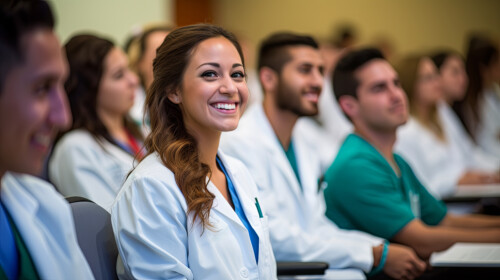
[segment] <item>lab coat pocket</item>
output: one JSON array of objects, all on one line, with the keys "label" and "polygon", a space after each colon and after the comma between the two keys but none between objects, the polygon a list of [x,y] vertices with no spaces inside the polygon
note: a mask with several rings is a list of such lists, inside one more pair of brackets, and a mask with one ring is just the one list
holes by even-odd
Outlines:
[{"label": "lab coat pocket", "polygon": [[269,230],[268,219],[267,215],[259,219],[261,224],[262,230],[265,234],[268,234]]},{"label": "lab coat pocket", "polygon": [[269,217],[265,216],[259,219],[260,223],[261,231],[259,237],[260,244],[259,255],[259,265],[261,269],[270,270],[274,270],[276,269],[271,267],[274,266],[274,260],[272,248],[270,240],[269,231],[268,218]]},{"label": "lab coat pocket", "polygon": [[260,233],[259,235],[261,240],[264,242],[265,246],[270,246],[269,240],[270,236],[269,230],[268,217],[266,216],[261,217],[263,218],[259,218],[260,224]]}]

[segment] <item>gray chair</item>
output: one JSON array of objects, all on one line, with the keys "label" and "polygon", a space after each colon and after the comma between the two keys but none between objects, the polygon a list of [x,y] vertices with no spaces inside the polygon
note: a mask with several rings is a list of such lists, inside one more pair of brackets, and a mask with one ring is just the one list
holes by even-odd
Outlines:
[{"label": "gray chair", "polygon": [[90,200],[80,197],[69,197],[65,199],[70,203],[74,219],[76,232],[79,245],[93,273],[96,280],[118,279],[116,271],[116,264],[118,252],[112,229],[110,214],[104,209]]}]

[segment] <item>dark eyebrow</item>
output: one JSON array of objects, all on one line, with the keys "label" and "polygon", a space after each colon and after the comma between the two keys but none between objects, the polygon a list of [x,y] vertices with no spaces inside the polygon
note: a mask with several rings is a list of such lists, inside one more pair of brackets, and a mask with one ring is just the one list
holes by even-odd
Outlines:
[{"label": "dark eyebrow", "polygon": [[[197,69],[205,65],[209,65],[215,67],[220,68],[220,64],[219,63],[209,62],[208,63],[204,63],[197,67]],[[232,68],[241,67],[243,67],[243,65],[239,63],[236,63],[232,65]]]},{"label": "dark eyebrow", "polygon": [[386,86],[387,83],[384,81],[379,81],[381,82],[376,82],[369,87],[372,88],[372,89],[377,87]]},{"label": "dark eyebrow", "polygon": [[51,74],[44,75],[39,77],[34,80],[36,84],[37,83],[52,83],[57,81],[60,77],[56,74],[49,73]]},{"label": "dark eyebrow", "polygon": [[210,63],[204,63],[197,67],[197,69],[200,68],[205,65],[209,65],[215,67],[220,68],[220,64],[216,63],[208,62]]},{"label": "dark eyebrow", "polygon": [[313,67],[313,64],[306,62],[299,64],[299,67],[305,67],[303,66],[309,67]]}]

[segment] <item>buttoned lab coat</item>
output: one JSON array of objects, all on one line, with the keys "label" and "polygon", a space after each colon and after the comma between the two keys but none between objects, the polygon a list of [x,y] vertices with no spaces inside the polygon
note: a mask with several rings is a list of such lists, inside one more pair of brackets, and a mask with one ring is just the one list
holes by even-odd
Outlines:
[{"label": "buttoned lab coat", "polygon": [[249,169],[259,189],[262,205],[266,208],[269,219],[270,236],[275,256],[278,261],[321,261],[328,262],[331,268],[358,268],[367,272],[371,270],[373,263],[372,247],[381,244],[382,239],[357,231],[341,230],[324,215],[325,211],[324,200],[318,186],[318,180],[321,175],[321,166],[318,157],[319,150],[314,147],[314,141],[309,140],[305,134],[298,130],[294,131],[292,136],[302,189],[278,139],[265,115],[261,104],[256,104],[247,110],[235,131],[223,133],[220,146],[223,151],[241,160]]},{"label": "buttoned lab coat", "polygon": [[276,279],[276,266],[269,238],[267,218],[264,207],[260,218],[255,199],[261,200],[251,176],[243,164],[237,160],[218,153],[229,174],[249,222],[259,237],[259,250],[258,263],[257,265],[248,232],[235,212],[215,186],[210,181],[207,188],[215,197],[208,221],[213,225],[213,229],[207,228],[203,231],[200,222],[192,223],[192,215],[187,215],[187,205],[185,199],[175,181],[174,175],[161,161],[157,154],[152,154],[145,158],[130,175],[119,193],[111,211],[114,232],[123,264],[118,264],[119,270],[122,265],[126,273],[119,278],[129,279]]},{"label": "buttoned lab coat", "polygon": [[98,141],[86,130],[79,129],[70,132],[63,136],[58,142],[55,147],[49,162],[49,177],[51,181],[64,196],[80,196],[91,200],[105,209],[109,212],[112,204],[128,173],[133,168],[134,162],[134,157],[118,147],[104,139]]},{"label": "buttoned lab coat", "polygon": [[2,178],[1,187],[1,200],[12,218],[26,246],[41,279],[80,279],[85,280],[94,278],[91,270],[77,242],[73,218],[69,205],[48,183],[32,176],[7,173]]}]

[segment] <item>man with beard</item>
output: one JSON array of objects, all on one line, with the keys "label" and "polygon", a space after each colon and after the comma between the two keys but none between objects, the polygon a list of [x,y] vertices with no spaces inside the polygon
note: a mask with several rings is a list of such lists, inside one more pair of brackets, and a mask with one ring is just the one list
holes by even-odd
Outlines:
[{"label": "man with beard", "polygon": [[271,241],[275,256],[278,261],[323,261],[329,263],[331,268],[357,268],[373,274],[383,270],[387,274],[396,278],[406,277],[413,278],[421,274],[426,264],[418,258],[412,249],[399,245],[389,244],[383,240],[357,231],[341,230],[324,216],[324,204],[318,184],[321,171],[318,151],[314,149],[314,141],[309,134],[294,128],[300,116],[312,116],[318,113],[318,99],[322,89],[324,65],[316,43],[312,37],[289,33],[276,33],[264,40],[259,50],[258,67],[259,77],[264,93],[263,103],[255,105],[247,110],[237,129],[222,136],[221,145],[223,151],[243,161],[252,173],[257,184],[267,213]]}]

